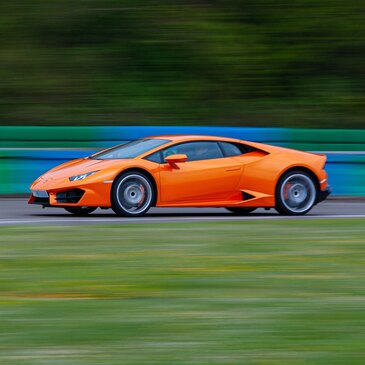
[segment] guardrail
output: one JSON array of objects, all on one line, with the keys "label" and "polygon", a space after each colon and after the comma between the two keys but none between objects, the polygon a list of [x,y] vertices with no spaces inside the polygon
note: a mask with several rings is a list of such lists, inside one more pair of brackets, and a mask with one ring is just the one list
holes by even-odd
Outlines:
[{"label": "guardrail", "polygon": [[29,186],[32,181],[47,170],[61,163],[71,159],[87,156],[102,148],[108,147],[131,140],[151,135],[170,134],[199,134],[231,137],[309,151],[326,153],[328,157],[327,170],[329,174],[329,181],[333,189],[333,195],[365,196],[365,130],[319,130],[271,128],[207,127],[171,127],[167,126],[155,127],[18,127],[6,126],[0,128],[0,194],[19,194],[29,192]]}]

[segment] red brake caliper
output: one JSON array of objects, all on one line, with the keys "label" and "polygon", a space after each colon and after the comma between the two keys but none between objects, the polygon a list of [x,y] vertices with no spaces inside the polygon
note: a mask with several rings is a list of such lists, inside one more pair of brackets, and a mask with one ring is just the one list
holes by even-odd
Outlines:
[{"label": "red brake caliper", "polygon": [[140,185],[140,188],[142,195],[141,199],[137,206],[139,207],[143,204],[145,196],[145,187],[142,185]]}]

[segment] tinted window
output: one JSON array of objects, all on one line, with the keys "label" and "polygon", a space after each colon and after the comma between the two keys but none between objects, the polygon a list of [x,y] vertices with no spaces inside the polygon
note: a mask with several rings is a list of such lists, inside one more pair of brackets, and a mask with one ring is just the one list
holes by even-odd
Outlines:
[{"label": "tinted window", "polygon": [[220,145],[222,149],[224,154],[226,157],[233,156],[237,156],[242,154],[243,153],[240,148],[236,145],[228,142],[220,142]]},{"label": "tinted window", "polygon": [[153,149],[169,142],[169,140],[159,139],[141,139],[131,142],[127,143],[99,153],[93,155],[89,158],[94,159],[108,160],[111,159],[124,159],[133,158],[138,156]]},{"label": "tinted window", "polygon": [[158,163],[158,164],[162,163],[161,156],[161,152],[159,151],[157,152],[156,152],[144,158],[147,160]]},{"label": "tinted window", "polygon": [[183,154],[187,155],[187,161],[192,161],[213,159],[220,158],[224,157],[222,152],[217,142],[187,142],[189,143],[184,143],[177,145],[172,146],[162,151],[162,155],[163,159],[168,156],[174,154]]}]

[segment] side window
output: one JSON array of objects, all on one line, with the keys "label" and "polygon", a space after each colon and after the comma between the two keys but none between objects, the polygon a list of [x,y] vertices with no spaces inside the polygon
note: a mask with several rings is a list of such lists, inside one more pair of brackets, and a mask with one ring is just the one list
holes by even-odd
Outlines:
[{"label": "side window", "polygon": [[172,146],[162,151],[162,157],[163,159],[168,156],[174,154],[183,154],[187,155],[187,161],[193,161],[213,159],[222,158],[224,157],[222,152],[217,142],[205,141],[207,142],[190,142],[184,143],[177,145]]},{"label": "side window", "polygon": [[224,154],[226,157],[237,156],[243,154],[243,153],[240,148],[236,145],[228,142],[219,142]]},{"label": "side window", "polygon": [[162,152],[158,151],[144,158],[147,160],[160,164],[162,163],[161,154],[161,153]]}]

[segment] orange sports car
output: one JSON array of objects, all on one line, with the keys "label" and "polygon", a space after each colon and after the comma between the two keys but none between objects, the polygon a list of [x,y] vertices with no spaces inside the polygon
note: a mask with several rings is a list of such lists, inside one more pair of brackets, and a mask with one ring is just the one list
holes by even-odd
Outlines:
[{"label": "orange sports car", "polygon": [[81,215],[90,213],[97,208],[112,208],[116,214],[126,216],[142,216],[152,207],[224,207],[234,214],[246,214],[260,207],[267,208],[275,208],[279,213],[289,215],[301,215],[307,213],[313,206],[326,198],[330,192],[325,169],[326,156],[308,153],[274,146],[235,139],[218,137],[183,135],[167,135],[144,138],[108,149],[85,158],[73,160],[52,169],[37,179],[31,186],[30,204],[63,208],[72,213]]}]

